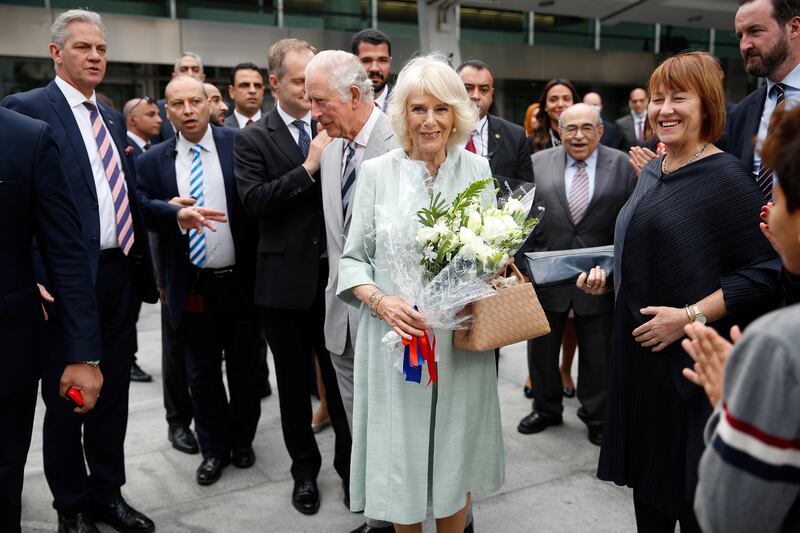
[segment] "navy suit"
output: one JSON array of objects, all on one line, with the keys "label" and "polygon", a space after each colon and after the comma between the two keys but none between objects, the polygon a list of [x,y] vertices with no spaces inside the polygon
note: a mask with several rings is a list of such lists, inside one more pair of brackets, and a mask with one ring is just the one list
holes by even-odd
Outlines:
[{"label": "navy suit", "polygon": [[[120,114],[98,103],[98,108],[116,148],[125,178],[133,224],[135,241],[127,257],[117,249],[100,251],[100,225],[97,194],[88,154],[77,123],[66,99],[54,81],[45,87],[7,96],[0,104],[50,124],[80,219],[82,241],[88,253],[89,267],[99,314],[103,359],[100,367],[104,377],[102,397],[95,409],[83,416],[72,412],[68,403],[58,396],[58,385],[65,363],[60,348],[67,333],[67,319],[56,313],[48,322],[48,339],[51,344],[50,361],[43,374],[42,395],[47,407],[44,426],[44,470],[54,498],[54,507],[60,512],[71,513],[92,504],[108,504],[120,496],[119,490],[125,481],[123,445],[127,421],[130,368],[136,348],[136,313],[140,301],[155,302],[157,298],[146,231],[138,202],[133,156],[124,153],[127,145],[123,119]],[[36,276],[47,286],[51,286],[40,260]]]},{"label": "navy suit", "polygon": [[68,363],[101,359],[97,311],[85,247],[81,238],[79,218],[50,128],[44,123],[0,107],[0,229],[0,248],[4,252],[0,264],[0,343],[7,378],[0,392],[0,426],[7,438],[0,440],[0,531],[20,531],[20,501],[25,463],[30,442],[38,383],[46,354],[46,346],[43,342],[45,326],[32,263],[31,244],[35,235],[43,264],[52,283],[50,288],[65,332],[60,351],[62,359]]},{"label": "navy suit", "polygon": [[[146,220],[150,229],[159,233],[168,308],[173,327],[178,328],[184,339],[188,380],[194,407],[195,423],[203,456],[227,460],[231,451],[250,448],[260,414],[257,367],[258,351],[258,327],[253,299],[257,226],[245,217],[236,189],[233,161],[233,139],[237,131],[211,126],[223,176],[230,228],[235,250],[235,266],[231,274],[215,273],[208,269],[198,269],[189,261],[189,236],[180,231],[177,221],[179,207],[168,203],[170,199],[179,195],[175,165],[177,139],[171,138],[155,146],[139,158],[139,183]],[[230,393],[230,406],[225,395],[220,368],[223,348]]]},{"label": "navy suit", "polygon": [[728,113],[726,129],[727,137],[727,152],[739,158],[748,171],[752,171],[754,159],[754,142],[757,135],[765,104],[767,87],[764,85],[744,98]]}]

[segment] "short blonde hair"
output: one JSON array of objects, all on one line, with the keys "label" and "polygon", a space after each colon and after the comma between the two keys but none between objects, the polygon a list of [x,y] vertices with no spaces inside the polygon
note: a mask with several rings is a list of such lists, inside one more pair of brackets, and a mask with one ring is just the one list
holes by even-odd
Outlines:
[{"label": "short blonde hair", "polygon": [[428,94],[449,105],[454,116],[453,130],[447,141],[447,149],[451,149],[464,142],[477,122],[478,114],[475,105],[470,101],[462,80],[442,55],[435,54],[415,57],[405,65],[398,76],[389,98],[387,112],[394,132],[401,146],[407,151],[413,148],[407,126],[406,109],[408,99],[416,95]]},{"label": "short blonde hair", "polygon": [[269,48],[268,55],[268,75],[274,75],[279,81],[284,74],[283,63],[286,55],[292,51],[298,52],[308,50],[313,54],[317,54],[317,49],[307,42],[299,39],[291,38],[285,38],[276,42]]}]

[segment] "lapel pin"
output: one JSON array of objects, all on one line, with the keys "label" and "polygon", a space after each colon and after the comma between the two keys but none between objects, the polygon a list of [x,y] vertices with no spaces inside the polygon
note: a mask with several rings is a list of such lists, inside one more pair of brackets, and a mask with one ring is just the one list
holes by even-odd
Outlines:
[{"label": "lapel pin", "polygon": [[127,145],[124,151],[125,155],[128,156],[132,155],[134,151],[133,147]]},{"label": "lapel pin", "polygon": [[495,133],[495,135],[494,135],[496,139],[500,139],[501,136],[500,133]]}]

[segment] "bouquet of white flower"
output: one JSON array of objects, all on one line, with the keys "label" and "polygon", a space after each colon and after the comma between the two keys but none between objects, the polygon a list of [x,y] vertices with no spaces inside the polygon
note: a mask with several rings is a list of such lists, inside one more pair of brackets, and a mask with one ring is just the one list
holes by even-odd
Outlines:
[{"label": "bouquet of white flower", "polygon": [[421,262],[431,277],[437,276],[455,257],[475,261],[479,276],[487,274],[493,275],[506,265],[509,259],[520,247],[539,219],[527,217],[530,206],[526,207],[518,198],[508,197],[502,207],[481,205],[480,192],[492,184],[493,179],[484,179],[473,183],[457,195],[449,207],[439,193],[432,198],[429,207],[418,211],[417,218],[422,227],[417,231],[416,240],[423,247]]},{"label": "bouquet of white flower", "polygon": [[[392,330],[383,337],[384,345],[395,360],[395,367],[404,372],[407,380],[418,382],[423,357],[430,367],[438,357],[433,329],[456,330],[469,328],[471,317],[463,311],[468,304],[496,294],[497,276],[530,234],[539,219],[527,217],[532,208],[535,188],[531,183],[522,182],[515,188],[510,185],[512,180],[499,179],[503,190],[495,189],[495,179],[490,177],[475,181],[454,196],[450,204],[438,193],[431,196],[425,183],[425,169],[418,162],[406,161],[402,166],[399,188],[391,203],[375,205],[380,220],[392,220],[375,226],[375,268],[389,273],[396,293],[423,313],[430,328],[425,337],[406,343]],[[435,382],[435,373],[431,372],[431,379]]]}]

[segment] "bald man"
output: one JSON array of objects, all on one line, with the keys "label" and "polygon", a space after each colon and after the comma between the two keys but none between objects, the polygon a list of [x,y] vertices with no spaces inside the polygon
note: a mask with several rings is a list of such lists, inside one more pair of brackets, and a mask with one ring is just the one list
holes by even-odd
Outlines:
[{"label": "bald man", "polygon": [[123,108],[123,114],[126,120],[127,134],[129,140],[129,144],[134,150],[134,155],[138,156],[151,147],[151,139],[159,134],[162,122],[157,104],[148,95],[143,98],[137,98],[127,101]]},{"label": "bald man", "polygon": [[[619,130],[616,125],[603,119],[603,126],[604,130],[602,136],[599,143],[612,148],[619,149],[621,141]],[[593,91],[585,94],[582,102],[589,105],[597,110],[602,116],[603,106],[602,96],[598,93]]]}]

